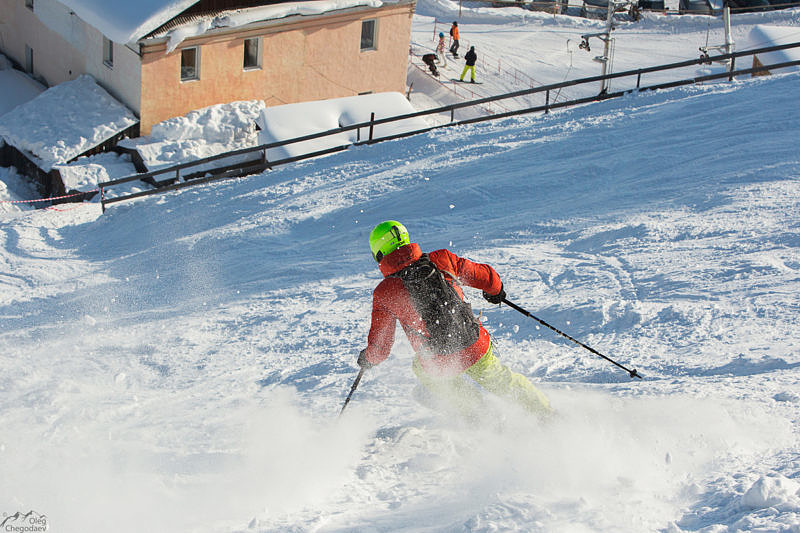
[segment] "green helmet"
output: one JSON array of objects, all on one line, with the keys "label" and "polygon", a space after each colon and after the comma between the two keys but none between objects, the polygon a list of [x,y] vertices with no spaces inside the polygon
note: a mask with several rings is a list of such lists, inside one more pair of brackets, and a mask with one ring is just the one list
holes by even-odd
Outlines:
[{"label": "green helmet", "polygon": [[400,247],[411,243],[407,229],[399,222],[390,220],[379,223],[372,231],[369,236],[369,241],[372,254],[376,261],[380,262],[384,256],[388,255]]}]

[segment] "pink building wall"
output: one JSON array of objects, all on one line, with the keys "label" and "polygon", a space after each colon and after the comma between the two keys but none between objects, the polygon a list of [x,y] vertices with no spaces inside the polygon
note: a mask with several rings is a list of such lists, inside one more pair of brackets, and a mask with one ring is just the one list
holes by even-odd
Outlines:
[{"label": "pink building wall", "polygon": [[[142,46],[140,119],[142,134],[148,134],[154,124],[171,117],[183,115],[194,109],[231,101],[261,99],[269,106],[290,103],[355,95],[366,92],[405,91],[411,21],[415,3],[402,3],[377,8],[360,8],[344,12],[272,22],[261,26],[187,39],[175,50],[167,55],[164,40]],[[180,77],[181,48],[199,46],[200,58],[199,80],[182,81]],[[261,37],[261,69],[243,69],[244,38]],[[362,20],[377,19],[377,45],[374,50],[360,51]]]}]

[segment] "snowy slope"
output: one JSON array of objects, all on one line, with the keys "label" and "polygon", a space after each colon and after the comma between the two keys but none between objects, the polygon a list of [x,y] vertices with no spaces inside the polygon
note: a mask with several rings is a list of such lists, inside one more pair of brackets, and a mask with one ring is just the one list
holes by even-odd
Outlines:
[{"label": "snowy slope", "polygon": [[[53,530],[78,531],[166,531],[796,531],[800,523],[798,440],[800,267],[800,158],[793,141],[800,133],[796,97],[800,76],[791,76],[643,94],[555,114],[470,126],[356,149],[251,177],[115,206],[101,216],[95,203],[64,212],[38,211],[0,224],[0,355],[2,417],[0,499],[8,512],[33,510],[46,514]],[[492,263],[504,278],[511,299],[623,363],[636,366],[646,379],[637,381],[506,308],[489,307],[474,291],[468,295],[494,334],[502,360],[531,378],[550,396],[560,416],[544,427],[506,408],[501,427],[475,428],[447,420],[414,402],[410,346],[402,338],[388,361],[367,374],[342,420],[336,417],[356,371],[355,356],[366,340],[371,290],[380,278],[365,241],[371,225],[385,218],[400,218],[426,250],[446,246],[467,257]]]},{"label": "snowy slope", "polygon": [[[368,146],[250,177],[113,206],[102,216],[97,204],[57,206],[58,211],[28,211],[20,204],[0,203],[0,403],[0,512],[45,513],[53,531],[625,531],[800,531],[800,361],[798,332],[800,245],[797,74],[637,95],[549,115],[505,120]],[[642,383],[507,308],[490,307],[473,290],[467,294],[495,337],[501,359],[547,392],[560,416],[544,427],[501,405],[497,422],[478,429],[438,415],[415,402],[410,347],[401,334],[391,359],[366,375],[342,420],[336,417],[357,370],[354,358],[365,343],[372,289],[380,278],[365,241],[373,224],[386,218],[400,218],[426,250],[444,246],[498,268],[513,301],[646,376]],[[599,66],[576,45],[582,33],[598,31],[600,22],[504,9],[464,8],[462,44],[476,44],[480,58],[476,91],[488,94],[521,88],[507,64],[545,84],[599,73]],[[699,46],[722,42],[717,18],[652,16],[638,24],[618,24],[616,69],[695,57]],[[132,173],[128,159],[106,154],[70,166],[76,187]],[[450,24],[458,4],[420,1],[413,25],[415,51],[434,47],[434,16]],[[734,16],[734,35],[741,50],[755,24],[800,28],[799,10]],[[419,108],[451,101],[453,94],[412,67],[412,104]],[[26,196],[17,174],[0,168],[0,200]],[[462,62],[450,62],[448,73],[460,74]],[[191,130],[194,123],[175,125],[174,134]]]}]

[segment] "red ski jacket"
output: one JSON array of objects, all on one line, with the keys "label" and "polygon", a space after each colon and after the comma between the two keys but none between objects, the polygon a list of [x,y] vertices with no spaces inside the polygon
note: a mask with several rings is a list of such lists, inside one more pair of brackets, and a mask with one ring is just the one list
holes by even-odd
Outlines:
[{"label": "red ski jacket", "polygon": [[[377,364],[383,361],[389,356],[394,340],[396,321],[400,322],[425,371],[435,376],[454,376],[464,371],[480,359],[487,351],[490,345],[490,335],[481,325],[478,339],[474,344],[459,352],[447,355],[435,354],[429,356],[417,331],[428,333],[423,320],[415,309],[410,295],[400,278],[391,276],[419,259],[422,253],[418,244],[412,243],[396,250],[381,260],[378,266],[385,277],[374,290],[371,324],[365,356],[370,363]],[[491,294],[497,294],[501,289],[502,283],[498,274],[488,265],[473,262],[459,257],[444,248],[430,253],[429,258],[442,272],[446,280],[452,285],[463,301],[463,292],[456,281]]]}]

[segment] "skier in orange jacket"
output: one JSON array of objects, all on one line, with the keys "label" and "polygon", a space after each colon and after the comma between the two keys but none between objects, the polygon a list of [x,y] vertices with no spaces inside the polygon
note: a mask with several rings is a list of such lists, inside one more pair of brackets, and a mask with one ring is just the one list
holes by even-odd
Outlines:
[{"label": "skier in orange jacket", "polygon": [[549,400],[529,380],[500,363],[494,352],[489,333],[475,317],[463,294],[460,283],[482,290],[484,298],[491,303],[500,303],[505,297],[503,284],[497,272],[489,265],[472,262],[445,249],[423,254],[418,244],[411,242],[406,228],[398,221],[385,221],[375,227],[370,234],[370,248],[384,277],[373,292],[372,315],[367,347],[359,353],[358,364],[363,368],[369,368],[382,362],[389,356],[394,340],[396,321],[400,323],[416,353],[412,368],[422,385],[435,397],[465,415],[473,417],[480,408],[482,394],[464,378],[469,377],[490,392],[512,400],[527,410],[541,415],[550,413]]},{"label": "skier in orange jacket", "polygon": [[450,29],[450,34],[452,38],[452,42],[450,47],[450,51],[454,58],[458,58],[458,54],[457,51],[459,47],[459,32],[458,23],[454,20]]}]

